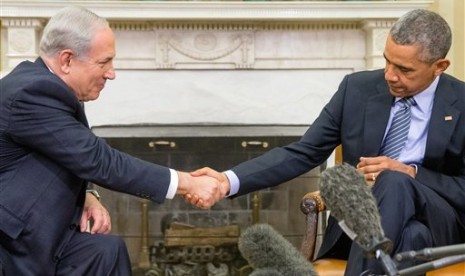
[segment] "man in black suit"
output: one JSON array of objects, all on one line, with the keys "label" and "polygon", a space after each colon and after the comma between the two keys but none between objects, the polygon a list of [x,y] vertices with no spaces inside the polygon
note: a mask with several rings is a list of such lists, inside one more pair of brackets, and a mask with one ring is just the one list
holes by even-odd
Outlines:
[{"label": "man in black suit", "polygon": [[[384,69],[354,73],[344,78],[335,94],[300,140],[285,147],[273,149],[261,156],[238,165],[221,174],[207,168],[196,171],[194,175],[206,174],[218,178],[229,192],[227,196],[237,196],[280,184],[298,176],[323,163],[338,145],[342,144],[344,161],[355,166],[370,184],[381,214],[383,228],[388,238],[393,241],[394,249],[393,253],[464,242],[465,237],[465,83],[444,73],[450,63],[446,57],[451,45],[451,31],[446,21],[437,14],[426,10],[413,10],[400,18],[391,29],[386,42],[384,53],[386,64]],[[383,275],[380,265],[376,261],[364,259],[362,249],[348,239],[331,216],[318,258],[330,256],[348,259],[347,276],[359,275],[363,271],[368,269]],[[407,99],[411,102],[408,135],[397,156],[389,157],[384,153],[387,134],[394,120],[394,115],[398,109],[407,110],[400,104]],[[209,207],[194,195],[187,195],[186,199],[199,206]]]},{"label": "man in black suit", "polygon": [[[111,148],[104,140],[95,136],[89,128],[82,104],[84,102],[97,99],[106,81],[116,78],[112,62],[115,55],[115,37],[106,20],[83,8],[69,7],[61,11],[51,18],[44,30],[40,45],[40,57],[34,62],[22,62],[0,81],[0,253],[8,255],[0,261],[7,275],[36,276],[67,275],[131,275],[130,263],[124,242],[116,236],[108,235],[111,225],[108,214],[93,195],[85,192],[89,181],[110,189],[149,199],[159,203],[178,194],[192,193],[198,195],[210,205],[224,194],[217,180],[209,177],[195,178],[184,172],[180,172],[135,158]],[[84,231],[89,218],[95,222],[89,233]],[[12,263],[6,263],[9,255]]]}]

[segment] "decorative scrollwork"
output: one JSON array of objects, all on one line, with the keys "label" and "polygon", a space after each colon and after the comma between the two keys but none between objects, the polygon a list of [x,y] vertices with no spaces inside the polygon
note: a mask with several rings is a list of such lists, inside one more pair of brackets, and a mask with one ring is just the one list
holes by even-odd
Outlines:
[{"label": "decorative scrollwork", "polygon": [[[198,50],[193,48],[189,48],[184,46],[180,43],[178,39],[173,38],[167,41],[168,45],[179,53],[192,59],[204,61],[215,60],[226,56],[237,50],[244,42],[243,36],[239,35],[232,35],[230,38],[231,42],[228,46],[222,49],[212,50],[207,51],[203,50]],[[214,48],[213,43],[214,43],[216,48],[216,38],[212,35],[201,34],[201,39],[198,34],[195,39],[195,45],[197,49],[200,45],[198,41],[204,39],[208,37],[209,43],[212,43],[208,47],[212,49]]]}]

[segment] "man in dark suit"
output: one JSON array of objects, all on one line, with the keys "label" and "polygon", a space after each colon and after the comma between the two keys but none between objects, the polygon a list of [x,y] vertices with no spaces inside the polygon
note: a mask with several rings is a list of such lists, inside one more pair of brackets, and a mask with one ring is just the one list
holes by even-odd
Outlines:
[{"label": "man in dark suit", "polygon": [[[36,276],[67,275],[131,275],[131,269],[126,247],[120,238],[106,234],[110,229],[109,215],[93,195],[85,192],[89,182],[96,183],[109,189],[149,199],[159,203],[178,194],[193,193],[212,204],[224,194],[217,180],[209,177],[195,178],[184,172],[180,172],[135,158],[111,148],[104,140],[97,137],[90,131],[81,102],[97,99],[106,81],[116,78],[112,62],[115,55],[115,37],[106,20],[83,8],[71,7],[62,10],[51,18],[44,30],[40,45],[40,57],[34,62],[25,61],[21,63],[0,81],[0,241],[1,263],[7,275]],[[84,231],[89,218],[95,222],[89,233]]]},{"label": "man in dark suit", "polygon": [[[450,63],[446,58],[451,45],[451,31],[446,21],[437,14],[426,10],[413,10],[400,18],[390,30],[384,52],[386,63],[384,70],[379,70],[353,73],[344,78],[335,94],[300,140],[285,147],[273,149],[258,158],[242,163],[223,173],[218,173],[208,168],[197,171],[193,175],[207,174],[219,178],[230,196],[236,196],[279,184],[296,177],[323,163],[337,146],[342,144],[344,161],[355,166],[370,184],[381,214],[383,230],[394,245],[393,253],[409,250],[417,250],[427,247],[465,242],[465,83],[444,73]],[[331,217],[318,258],[330,256],[348,259],[347,276],[357,275],[368,269],[380,274],[384,274],[376,260],[365,260],[362,249],[350,241]],[[406,110],[400,103],[411,100],[409,122],[407,140],[401,144],[401,149],[395,158],[384,153],[389,129],[396,124],[394,119],[397,109]],[[187,195],[186,199],[199,206],[206,205],[194,195]]]}]

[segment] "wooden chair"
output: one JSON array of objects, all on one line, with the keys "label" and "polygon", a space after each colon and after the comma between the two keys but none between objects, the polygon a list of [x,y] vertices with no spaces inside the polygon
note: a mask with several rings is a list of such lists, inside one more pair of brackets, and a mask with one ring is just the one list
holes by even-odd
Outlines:
[{"label": "wooden chair", "polygon": [[[302,254],[310,261],[312,261],[315,268],[319,276],[343,276],[346,265],[346,261],[334,259],[322,259],[315,261],[314,260],[317,248],[318,222],[320,214],[326,210],[325,205],[318,191],[308,193],[302,198],[300,207],[306,218],[305,221],[305,229],[301,249]],[[446,267],[426,273],[427,276],[465,276],[465,262]]]},{"label": "wooden chair", "polygon": [[[346,261],[337,259],[322,259],[314,261],[315,256],[317,252],[317,236],[323,237],[322,233],[318,233],[318,225],[325,227],[326,222],[319,224],[319,219],[323,211],[326,211],[326,207],[318,191],[308,193],[302,198],[300,207],[306,218],[305,221],[305,230],[300,252],[310,261],[314,263],[313,264],[320,276],[339,276],[343,275],[346,267]],[[335,150],[335,164],[342,164],[343,160],[342,156],[342,146],[338,146]]]},{"label": "wooden chair", "polygon": [[305,216],[305,229],[301,246],[301,252],[308,260],[312,262],[319,276],[343,276],[346,266],[346,261],[335,259],[322,259],[314,261],[315,256],[317,249],[318,223],[321,212],[327,211],[325,205],[318,191],[314,191],[306,194],[302,199],[300,207]]}]

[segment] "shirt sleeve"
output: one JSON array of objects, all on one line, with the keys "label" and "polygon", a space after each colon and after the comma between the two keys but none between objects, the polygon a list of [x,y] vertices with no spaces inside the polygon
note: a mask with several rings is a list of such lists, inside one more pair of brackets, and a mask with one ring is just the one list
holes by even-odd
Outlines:
[{"label": "shirt sleeve", "polygon": [[170,180],[170,184],[166,195],[166,199],[173,199],[176,193],[178,186],[178,176],[176,171],[172,169],[170,169],[170,176],[171,176]]},{"label": "shirt sleeve", "polygon": [[227,177],[228,177],[230,185],[230,190],[228,195],[226,196],[231,196],[237,194],[239,190],[240,186],[240,182],[237,176],[233,171],[229,170],[224,172]]}]

